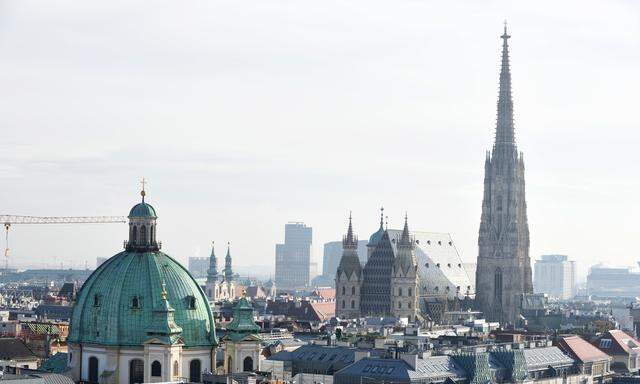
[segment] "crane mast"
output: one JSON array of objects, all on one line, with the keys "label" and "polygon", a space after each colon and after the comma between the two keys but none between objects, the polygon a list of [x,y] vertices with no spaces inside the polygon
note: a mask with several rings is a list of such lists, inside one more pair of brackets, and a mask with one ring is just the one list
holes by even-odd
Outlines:
[{"label": "crane mast", "polygon": [[88,224],[95,223],[99,224],[108,223],[126,223],[127,218],[123,216],[52,216],[54,217],[36,216],[6,215],[0,215],[0,222],[5,226],[5,239],[6,245],[4,254],[5,258],[5,270],[8,270],[8,263],[10,250],[9,245],[9,230],[12,225],[25,224]]}]

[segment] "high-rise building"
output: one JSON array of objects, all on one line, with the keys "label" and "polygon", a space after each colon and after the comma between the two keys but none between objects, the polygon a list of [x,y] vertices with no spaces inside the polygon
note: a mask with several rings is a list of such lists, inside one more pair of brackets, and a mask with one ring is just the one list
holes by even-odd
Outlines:
[{"label": "high-rise building", "polygon": [[188,270],[194,277],[198,278],[202,278],[207,276],[207,272],[209,268],[209,257],[189,257],[188,264]]},{"label": "high-rise building", "polygon": [[108,260],[108,258],[104,257],[97,257],[96,260],[96,268],[100,267],[102,264]]},{"label": "high-rise building", "polygon": [[284,244],[276,244],[276,269],[275,278],[278,289],[289,290],[302,289],[308,287],[310,282],[311,257],[312,247],[312,228],[307,226],[301,222],[290,222],[285,225],[285,239]]},{"label": "high-rise building", "polygon": [[574,295],[575,283],[575,262],[568,260],[567,255],[543,255],[540,260],[536,260],[534,268],[534,293],[544,293],[557,298],[565,300],[571,299]]},{"label": "high-rise building", "polygon": [[515,140],[508,45],[509,36],[505,24],[502,47],[502,55],[496,129],[493,150],[487,153],[485,165],[484,192],[478,243],[479,249],[476,276],[476,303],[487,319],[504,323],[515,323],[519,313],[519,305],[522,295],[533,291],[529,250],[529,233],[526,208],[525,193],[524,162],[522,153],[518,151]]},{"label": "high-rise building", "polygon": [[[342,241],[332,241],[324,244],[323,261],[323,276],[331,279],[335,278],[337,268],[343,253],[343,245]],[[361,265],[365,265],[367,260],[367,240],[359,240],[357,243],[357,255]]]},{"label": "high-rise building", "polygon": [[640,296],[640,273],[633,271],[627,267],[609,267],[602,265],[595,265],[590,268],[587,278],[587,294],[602,298],[626,298],[631,299]]}]

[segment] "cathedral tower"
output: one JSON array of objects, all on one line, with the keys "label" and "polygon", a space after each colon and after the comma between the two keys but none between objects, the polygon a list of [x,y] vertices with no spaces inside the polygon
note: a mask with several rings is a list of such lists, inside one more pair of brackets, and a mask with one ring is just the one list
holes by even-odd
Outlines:
[{"label": "cathedral tower", "polygon": [[343,239],[343,254],[336,272],[336,276],[335,280],[336,286],[336,316],[340,318],[356,318],[360,317],[360,296],[362,277],[362,268],[357,254],[358,239],[353,233],[351,215],[350,215],[347,235]]},{"label": "cathedral tower", "polygon": [[209,267],[207,271],[206,290],[207,295],[209,299],[215,301],[218,296],[218,281],[217,262],[217,258],[215,254],[214,247],[213,242],[210,256],[209,261]]},{"label": "cathedral tower", "polygon": [[503,39],[499,94],[497,106],[497,118],[495,140],[492,151],[487,153],[485,165],[484,192],[478,243],[479,247],[476,278],[476,304],[488,320],[514,324],[519,314],[519,305],[522,294],[532,292],[532,284],[529,254],[529,233],[526,210],[523,154],[518,152],[515,140],[513,116],[513,103],[511,93],[511,77],[509,63],[508,41],[509,37],[505,23]]},{"label": "cathedral tower", "polygon": [[415,321],[417,312],[417,296],[418,286],[417,263],[415,255],[415,246],[414,241],[409,232],[407,216],[405,214],[405,221],[402,233],[397,241],[397,253],[393,265],[391,281],[391,306],[394,316],[399,317],[407,317],[410,323]]}]

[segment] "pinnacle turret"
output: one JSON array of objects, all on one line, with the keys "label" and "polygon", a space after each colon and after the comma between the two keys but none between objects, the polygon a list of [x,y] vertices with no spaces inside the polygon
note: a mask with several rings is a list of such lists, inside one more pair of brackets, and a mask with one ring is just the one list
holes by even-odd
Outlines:
[{"label": "pinnacle turret", "polygon": [[218,277],[217,264],[217,260],[214,249],[214,244],[212,241],[211,255],[210,253],[209,262],[209,267],[207,271],[207,283],[211,283],[216,281]]},{"label": "pinnacle turret", "polygon": [[233,278],[232,263],[232,259],[230,253],[230,244],[228,243],[227,253],[226,254],[225,258],[224,279],[227,281],[231,281]]}]

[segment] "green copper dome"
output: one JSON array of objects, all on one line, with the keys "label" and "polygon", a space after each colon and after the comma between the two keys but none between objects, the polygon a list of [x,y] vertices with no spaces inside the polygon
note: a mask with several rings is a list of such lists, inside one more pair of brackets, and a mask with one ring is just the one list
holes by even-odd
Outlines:
[{"label": "green copper dome", "polygon": [[[169,256],[161,252],[133,252],[125,251],[114,256],[101,265],[86,281],[79,292],[70,323],[69,342],[125,346],[140,346],[152,337],[172,343],[181,342],[185,347],[200,346],[212,346],[217,344],[213,316],[204,292],[185,268]],[[155,213],[151,207],[150,212]]]},{"label": "green copper dome", "polygon": [[143,202],[137,204],[131,209],[128,217],[130,218],[134,217],[139,218],[158,218],[155,210],[152,206],[148,204],[143,201]]}]

